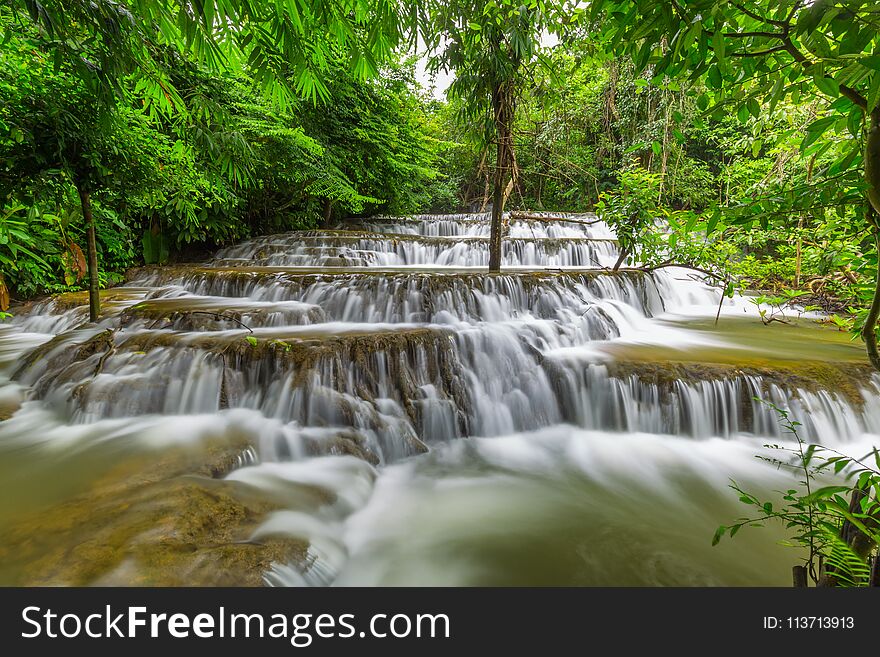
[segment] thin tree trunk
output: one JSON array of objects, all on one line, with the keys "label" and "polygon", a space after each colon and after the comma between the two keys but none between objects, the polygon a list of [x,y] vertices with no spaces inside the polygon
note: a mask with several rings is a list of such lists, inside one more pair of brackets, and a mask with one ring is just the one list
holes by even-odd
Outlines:
[{"label": "thin tree trunk", "polygon": [[880,106],[874,110],[870,116],[866,138],[865,155],[865,180],[868,187],[867,196],[877,216],[880,216]]},{"label": "thin tree trunk", "polygon": [[869,202],[873,209],[869,208],[868,213],[868,219],[873,223],[875,244],[878,255],[878,269],[875,284],[875,290],[873,300],[869,312],[862,330],[862,336],[865,341],[869,359],[875,369],[880,370],[880,353],[878,349],[876,330],[877,323],[880,316],[880,233],[880,186],[880,108],[876,108],[870,115],[866,138],[865,157],[865,180],[867,184],[867,195]]},{"label": "thin tree trunk", "polygon": [[490,178],[486,164],[486,159],[488,155],[488,146],[483,149],[480,159],[480,162],[477,169],[478,175],[484,174],[485,180],[484,190],[479,210],[480,213],[485,212],[487,206],[491,195],[490,192]]},{"label": "thin tree trunk", "polygon": [[497,141],[497,149],[496,168],[493,193],[493,203],[491,223],[489,268],[489,272],[499,272],[501,267],[502,251],[503,210],[506,198],[505,189],[507,176],[509,172],[512,152],[512,136],[513,98],[510,83],[503,83],[494,90],[493,97],[493,104]]},{"label": "thin tree trunk", "polygon": [[330,228],[331,224],[332,216],[333,200],[329,198],[325,199],[323,211],[323,224],[325,229]]},{"label": "thin tree trunk", "polygon": [[873,299],[866,319],[862,329],[862,337],[866,345],[866,350],[871,364],[878,370],[880,370],[880,350],[878,350],[878,343],[876,329],[878,318],[880,318],[880,228],[878,228],[875,221],[873,233],[874,234],[875,250],[878,255],[878,267],[876,275],[875,289]]},{"label": "thin tree trunk", "polygon": [[82,213],[87,230],[87,259],[89,279],[89,299],[90,321],[96,322],[100,313],[100,292],[98,276],[97,254],[95,228],[89,191],[83,187],[81,183],[77,183],[76,187],[80,197]]},{"label": "thin tree trunk", "polygon": [[488,175],[486,177],[486,182],[483,196],[479,210],[479,213],[484,213],[491,197],[490,190],[490,179]]},{"label": "thin tree trunk", "polygon": [[499,138],[498,151],[498,162],[495,177],[493,193],[493,203],[491,219],[490,238],[489,251],[490,249],[489,272],[500,272],[501,262],[502,240],[502,224],[504,197],[504,168],[502,164],[504,155],[504,142]]}]

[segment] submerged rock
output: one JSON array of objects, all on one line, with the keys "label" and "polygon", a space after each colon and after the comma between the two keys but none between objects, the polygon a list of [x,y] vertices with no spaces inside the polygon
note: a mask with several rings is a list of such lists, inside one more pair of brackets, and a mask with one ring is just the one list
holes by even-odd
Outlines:
[{"label": "submerged rock", "polygon": [[[4,585],[68,585],[181,586],[188,585],[259,586],[272,561],[296,562],[305,558],[307,544],[300,540],[273,538],[253,542],[248,539],[267,513],[282,507],[281,502],[241,483],[215,478],[230,470],[249,443],[242,441],[211,446],[203,453],[180,448],[166,450],[122,462],[94,482],[87,491],[4,528],[4,537],[0,549]],[[322,492],[316,489],[316,502],[320,504]]]}]

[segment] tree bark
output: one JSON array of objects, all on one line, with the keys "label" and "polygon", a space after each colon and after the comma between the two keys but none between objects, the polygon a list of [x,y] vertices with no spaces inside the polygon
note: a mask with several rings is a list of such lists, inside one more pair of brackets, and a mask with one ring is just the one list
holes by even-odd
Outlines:
[{"label": "tree bark", "polygon": [[867,184],[867,197],[877,216],[880,216],[880,106],[867,117],[868,122],[865,151],[865,180]]},{"label": "tree bark", "polygon": [[[876,274],[875,290],[872,302],[869,311],[862,329],[862,337],[865,343],[867,354],[871,363],[875,369],[880,370],[880,350],[878,350],[878,344],[876,328],[880,314],[880,229],[877,225],[875,219],[873,230],[875,249],[878,255],[878,268]],[[869,216],[871,211],[869,208]]]},{"label": "tree bark", "polygon": [[799,565],[793,566],[793,586],[796,588],[805,588],[808,586],[807,579],[807,570],[805,566]]},{"label": "tree bark", "polygon": [[327,198],[324,203],[323,214],[323,227],[328,230],[331,227],[333,200],[329,198]]},{"label": "tree bark", "polygon": [[867,197],[871,207],[868,210],[868,219],[873,225],[873,230],[875,245],[878,256],[878,268],[875,284],[875,290],[871,306],[862,331],[862,336],[865,342],[868,356],[871,363],[875,369],[880,370],[880,352],[878,348],[876,330],[877,324],[880,317],[880,108],[876,108],[868,118],[868,125],[865,150],[865,180],[867,184]]},{"label": "tree bark", "polygon": [[497,86],[493,93],[492,101],[494,114],[497,142],[496,168],[493,192],[493,204],[491,220],[489,272],[499,272],[501,267],[502,251],[503,212],[506,198],[505,189],[510,167],[512,152],[513,89],[511,83],[505,82]]},{"label": "tree bark", "polygon": [[502,159],[504,155],[504,147],[499,138],[498,151],[498,164],[495,176],[493,195],[493,205],[492,209],[489,247],[490,251],[489,266],[489,272],[499,272],[501,267],[503,203],[504,205],[503,170]]},{"label": "tree bark", "polygon": [[87,258],[89,281],[89,313],[91,322],[96,322],[100,313],[100,292],[98,275],[97,254],[95,228],[89,191],[78,181],[76,185],[80,199],[83,218],[87,229]]}]

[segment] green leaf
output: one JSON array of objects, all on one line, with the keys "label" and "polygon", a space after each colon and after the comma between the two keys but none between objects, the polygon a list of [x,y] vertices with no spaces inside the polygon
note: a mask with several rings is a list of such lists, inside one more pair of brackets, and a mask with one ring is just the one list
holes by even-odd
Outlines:
[{"label": "green leaf", "polygon": [[726,42],[722,32],[721,31],[722,25],[721,21],[716,21],[715,29],[716,29],[715,35],[712,38],[712,45],[719,67],[726,67]]},{"label": "green leaf", "polygon": [[867,111],[870,113],[874,111],[880,104],[880,74],[875,73],[867,96],[868,106]]},{"label": "green leaf", "polygon": [[721,89],[723,84],[722,73],[717,65],[712,65],[709,69],[707,73],[708,83],[710,88],[717,89]]},{"label": "green leaf", "polygon": [[816,76],[814,79],[815,83],[819,90],[828,95],[837,98],[840,94],[840,90],[838,82],[832,78],[824,76]]},{"label": "green leaf", "polygon": [[854,21],[839,46],[838,55],[849,55],[861,53],[870,42],[876,34],[876,30],[869,27],[862,29],[859,23]]},{"label": "green leaf", "polygon": [[848,130],[853,137],[858,138],[861,133],[863,117],[864,115],[860,107],[853,107],[847,118],[847,126]]},{"label": "green leaf", "polygon": [[761,108],[759,102],[754,98],[750,98],[747,102],[747,107],[750,114],[756,118],[760,118]]},{"label": "green leaf", "polygon": [[757,158],[760,153],[763,146],[763,140],[759,139],[752,143],[751,147],[752,157]]},{"label": "green leaf", "polygon": [[833,125],[834,125],[837,119],[836,117],[825,117],[812,122],[806,129],[807,133],[802,141],[800,148],[803,151],[821,137],[821,135]]},{"label": "green leaf", "polygon": [[706,232],[707,236],[715,230],[718,223],[720,219],[721,214],[719,209],[715,208],[712,214],[707,223]]}]

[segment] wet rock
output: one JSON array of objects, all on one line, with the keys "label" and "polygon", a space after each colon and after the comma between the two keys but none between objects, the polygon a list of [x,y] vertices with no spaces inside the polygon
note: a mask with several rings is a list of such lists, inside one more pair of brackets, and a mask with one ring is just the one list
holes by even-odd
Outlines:
[{"label": "wet rock", "polygon": [[280,503],[243,484],[210,477],[227,472],[248,444],[243,441],[211,446],[202,453],[181,448],[128,460],[95,481],[88,491],[5,528],[0,554],[7,585],[128,585],[169,586],[198,585],[261,586],[262,576],[272,562],[296,562],[305,558],[307,545],[300,540],[274,539],[251,542],[248,538],[266,514],[281,507]]},{"label": "wet rock", "polygon": [[731,380],[749,377],[761,381],[765,389],[776,386],[796,396],[802,390],[813,392],[828,392],[844,399],[855,408],[861,408],[865,401],[863,390],[871,381],[875,371],[868,363],[851,363],[841,364],[823,361],[817,362],[805,361],[774,365],[759,361],[745,361],[738,364],[666,361],[618,361],[607,364],[610,375],[621,378],[634,376],[640,381],[657,385],[661,390],[668,391],[681,382],[688,383]]}]

